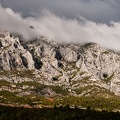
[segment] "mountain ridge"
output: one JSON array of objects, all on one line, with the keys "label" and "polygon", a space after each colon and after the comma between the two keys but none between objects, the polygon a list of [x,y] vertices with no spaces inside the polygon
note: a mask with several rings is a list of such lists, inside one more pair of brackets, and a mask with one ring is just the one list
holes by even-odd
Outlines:
[{"label": "mountain ridge", "polygon": [[[66,90],[70,95],[77,96],[91,96],[96,94],[101,97],[101,94],[106,97],[110,97],[112,93],[116,96],[120,96],[120,54],[107,50],[103,48],[99,45],[95,43],[87,43],[86,45],[68,44],[59,44],[42,36],[37,39],[33,41],[26,42],[22,41],[17,37],[12,36],[9,32],[5,32],[1,31],[0,34],[0,75],[1,79],[0,80],[4,80],[12,84],[16,83],[19,84],[25,82],[35,82],[43,85],[50,86],[57,86],[62,87],[61,90]],[[48,96],[53,96],[57,94],[53,89],[47,87],[36,93],[31,90],[31,86],[27,85],[23,85],[22,88],[17,88],[13,91],[20,91],[20,95],[32,94],[36,94]],[[1,89],[1,91],[4,90],[12,91],[12,90],[6,87]],[[23,88],[25,89],[29,88],[27,91],[23,92]],[[33,88],[36,86],[32,86]]]}]

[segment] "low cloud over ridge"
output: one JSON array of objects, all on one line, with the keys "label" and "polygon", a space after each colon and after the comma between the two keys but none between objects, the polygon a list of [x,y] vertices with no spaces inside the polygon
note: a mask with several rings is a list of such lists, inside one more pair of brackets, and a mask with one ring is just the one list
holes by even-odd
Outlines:
[{"label": "low cloud over ridge", "polygon": [[[1,14],[0,23],[0,28],[7,30],[14,33],[17,33],[23,36],[25,40],[26,39],[29,39],[42,35],[54,40],[54,41],[62,43],[77,43],[82,44],[90,42],[94,42],[97,43],[106,48],[109,49],[120,51],[120,23],[118,22],[111,22],[110,25],[109,25],[102,23],[97,23],[86,19],[81,17],[80,19],[68,19],[65,17],[61,17],[50,12],[45,10],[39,16],[32,18],[34,17],[29,17],[23,18],[19,13],[15,13],[12,9],[8,8],[3,8],[1,5],[0,7],[0,16]],[[31,29],[30,26],[33,26],[34,28],[35,29]]]}]

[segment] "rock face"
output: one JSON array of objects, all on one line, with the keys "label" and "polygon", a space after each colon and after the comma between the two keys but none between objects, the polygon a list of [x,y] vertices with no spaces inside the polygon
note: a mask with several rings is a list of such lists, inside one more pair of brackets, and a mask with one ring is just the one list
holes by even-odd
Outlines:
[{"label": "rock face", "polygon": [[34,62],[32,56],[28,50],[24,49],[22,45],[20,43],[19,38],[10,37],[10,33],[6,32],[1,32],[0,35],[0,69],[3,70],[20,69],[18,68],[22,69],[23,68],[34,69]]},{"label": "rock face", "polygon": [[[11,36],[9,32],[5,32],[1,31],[0,34],[0,71],[21,70],[34,70],[34,75],[35,73],[34,79],[32,77],[32,79],[42,84],[49,85],[54,85],[63,86],[73,93],[79,95],[88,95],[93,93],[93,88],[98,91],[99,94],[101,89],[103,93],[107,90],[107,91],[112,92],[116,95],[120,96],[120,55],[111,51],[109,51],[103,48],[97,44],[95,43],[90,43],[83,46],[73,44],[69,44],[61,45],[54,42],[43,37],[41,37],[33,41],[27,42],[20,42],[19,38]],[[17,81],[16,77],[6,76],[2,74],[0,74],[0,76],[8,81]],[[22,82],[27,80],[21,77],[23,76],[19,76],[19,82],[21,81]],[[76,90],[85,88],[86,92],[84,91],[80,93]],[[89,86],[89,90],[86,90],[86,86],[88,88]],[[43,92],[46,90],[44,88]],[[29,80],[31,79],[26,79]]]}]

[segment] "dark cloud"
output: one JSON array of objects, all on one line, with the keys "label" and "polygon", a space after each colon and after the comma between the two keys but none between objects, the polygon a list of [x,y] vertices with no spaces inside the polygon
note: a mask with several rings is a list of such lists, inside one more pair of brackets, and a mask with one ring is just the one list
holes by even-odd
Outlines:
[{"label": "dark cloud", "polygon": [[23,16],[32,16],[36,17],[40,14],[42,9],[46,9],[54,13],[59,16],[64,16],[67,18],[73,18],[78,19],[78,17],[79,15],[84,17],[90,20],[97,22],[102,22],[107,23],[112,20],[115,21],[119,21],[120,19],[120,1],[118,0],[0,0],[1,4],[5,7],[9,7],[13,9],[14,11],[21,12]]}]

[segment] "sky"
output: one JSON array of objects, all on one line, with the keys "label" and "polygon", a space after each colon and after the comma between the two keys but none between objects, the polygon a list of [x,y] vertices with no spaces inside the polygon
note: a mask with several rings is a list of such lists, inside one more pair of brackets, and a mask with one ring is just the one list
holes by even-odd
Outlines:
[{"label": "sky", "polygon": [[[8,30],[8,31],[19,34],[23,36],[24,40],[29,40],[35,37],[42,35],[48,38],[52,39],[57,42],[64,43],[73,43],[84,44],[90,42],[95,42],[108,49],[111,49],[116,51],[120,51],[120,0],[0,0],[0,16],[1,14],[0,21],[0,28],[4,30]],[[30,26],[34,26],[34,29],[31,29]]]},{"label": "sky", "polygon": [[79,16],[82,16],[86,18],[87,19],[97,22],[103,22],[107,23],[112,20],[117,21],[119,21],[120,19],[120,0],[0,0],[1,3],[3,7],[9,7],[14,10],[13,11],[17,12],[22,13],[23,16],[26,17],[32,16],[36,17],[40,15],[41,10],[46,9],[50,11],[59,16],[64,16],[67,18],[79,18]]}]

